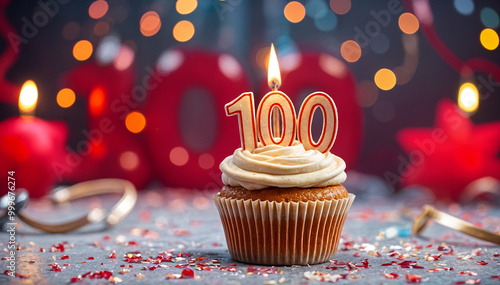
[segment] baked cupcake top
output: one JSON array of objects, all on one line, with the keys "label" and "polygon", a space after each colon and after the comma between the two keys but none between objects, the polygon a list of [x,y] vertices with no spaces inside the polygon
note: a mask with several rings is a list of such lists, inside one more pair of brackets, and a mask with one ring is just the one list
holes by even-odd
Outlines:
[{"label": "baked cupcake top", "polygon": [[323,187],[331,186],[341,184],[346,180],[345,163],[340,157],[336,156],[329,152],[323,153],[317,150],[305,150],[303,145],[299,141],[295,141],[291,146],[270,145],[266,146],[261,145],[251,152],[240,148],[236,149],[234,153],[222,161],[220,168],[223,173],[222,178],[223,184],[235,187],[243,187],[249,190],[257,190],[271,187],[288,188],[295,187],[300,188]]}]

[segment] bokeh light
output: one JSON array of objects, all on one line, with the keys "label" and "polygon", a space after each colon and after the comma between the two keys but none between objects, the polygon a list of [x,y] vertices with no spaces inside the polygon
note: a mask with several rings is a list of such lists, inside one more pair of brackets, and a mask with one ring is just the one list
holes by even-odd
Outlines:
[{"label": "bokeh light", "polygon": [[89,96],[89,110],[92,115],[100,115],[104,109],[106,98],[104,89],[101,87],[95,87],[91,92]]},{"label": "bokeh light", "polygon": [[178,13],[184,15],[192,13],[197,7],[198,3],[197,0],[177,0],[176,5],[176,9]]},{"label": "bokeh light", "polygon": [[326,73],[335,78],[343,78],[345,77],[347,72],[348,72],[347,66],[339,59],[328,54],[321,54],[319,60],[319,64],[321,69]]},{"label": "bokeh light", "polygon": [[368,80],[364,80],[364,81],[359,82],[357,86],[357,99],[359,106],[364,107],[364,108],[372,106],[377,100],[378,96],[378,92],[379,92],[377,87],[373,82]]},{"label": "bokeh light", "polygon": [[285,6],[284,10],[284,14],[287,20],[293,23],[297,23],[303,20],[305,16],[306,12],[305,7],[300,3],[296,1],[291,1]]},{"label": "bokeh light", "polygon": [[362,54],[362,51],[358,43],[352,40],[348,40],[343,43],[341,47],[341,54],[344,59],[349,62],[354,62],[358,61]]},{"label": "bokeh light", "polygon": [[147,37],[153,36],[154,35],[160,30],[161,26],[161,21],[159,15],[154,11],[149,11],[145,13],[144,13],[140,21],[140,30],[141,34]]},{"label": "bokeh light", "polygon": [[124,70],[130,67],[134,60],[135,56],[134,52],[130,47],[126,45],[122,45],[118,53],[114,59],[113,63],[114,67],[118,70]]},{"label": "bokeh light", "polygon": [[68,88],[64,88],[59,91],[56,98],[57,102],[60,107],[65,108],[71,107],[74,103],[76,98],[75,93],[72,89]]},{"label": "bokeh light", "polygon": [[81,28],[79,23],[75,22],[69,22],[63,26],[62,35],[64,39],[69,40],[76,40],[78,37],[80,33]]},{"label": "bokeh light", "polygon": [[137,154],[135,152],[131,151],[125,151],[120,154],[119,159],[120,166],[124,169],[128,171],[132,171],[136,169],[139,165],[139,158]]},{"label": "bokeh light", "polygon": [[493,29],[487,28],[482,31],[480,35],[480,41],[484,48],[488,49],[489,50],[494,50],[498,47],[499,43],[499,37],[497,33]]},{"label": "bokeh light", "polygon": [[412,34],[418,31],[419,27],[419,22],[415,15],[411,13],[403,13],[399,18],[399,19],[398,23],[400,28],[404,33],[408,34]]},{"label": "bokeh light", "polygon": [[314,20],[315,25],[319,30],[324,31],[331,31],[336,27],[337,23],[337,16],[333,13],[327,10],[326,9],[326,13],[322,16],[320,17],[316,17]]},{"label": "bokeh light", "polygon": [[396,82],[396,78],[395,74],[391,70],[384,68],[376,72],[375,76],[374,77],[374,81],[378,88],[386,91],[390,90],[395,86]]},{"label": "bokeh light", "polygon": [[307,15],[313,18],[320,18],[324,16],[327,12],[328,7],[324,0],[309,0],[305,5],[306,15]]},{"label": "bokeh light", "polygon": [[110,28],[109,23],[105,21],[100,21],[96,23],[94,27],[94,34],[100,36],[106,35],[109,32]]},{"label": "bokeh light", "polygon": [[330,6],[333,12],[340,15],[346,14],[351,8],[351,1],[349,0],[330,0]]},{"label": "bokeh light", "polygon": [[269,60],[270,50],[270,46],[264,46],[257,51],[255,59],[258,66],[262,71],[267,71],[268,62]]},{"label": "bokeh light", "polygon": [[93,46],[92,45],[89,41],[85,40],[80,40],[74,45],[73,50],[73,57],[79,61],[84,61],[88,59],[92,54],[93,50]]},{"label": "bokeh light", "polygon": [[142,131],[145,128],[146,124],[146,120],[145,116],[141,113],[136,111],[132,111],[126,116],[125,121],[126,128],[131,132],[134,133],[138,133]]},{"label": "bokeh light", "polygon": [[223,74],[227,77],[232,79],[235,80],[242,76],[243,75],[243,71],[240,67],[240,65],[238,61],[233,57],[229,55],[225,54],[220,56],[218,60],[218,64],[219,68]]},{"label": "bokeh light", "polygon": [[109,7],[107,2],[103,0],[98,0],[94,2],[89,6],[89,16],[94,19],[98,19],[104,16],[107,12]]},{"label": "bokeh light", "polygon": [[194,26],[191,22],[186,20],[182,20],[175,25],[173,29],[173,35],[176,40],[180,42],[185,42],[190,40],[193,36],[195,32],[195,30]]},{"label": "bokeh light", "polygon": [[157,62],[157,70],[161,73],[165,74],[173,71],[180,67],[184,61],[184,57],[182,52],[179,51],[174,49],[175,50],[168,50],[162,53],[159,58]]},{"label": "bokeh light", "polygon": [[488,7],[486,7],[481,10],[480,15],[481,22],[482,22],[484,26],[494,29],[498,27],[500,23],[500,21],[498,13],[494,10]]},{"label": "bokeh light", "polygon": [[470,15],[473,13],[474,9],[474,4],[472,0],[454,0],[453,4],[458,13],[462,14],[463,15]]},{"label": "bokeh light", "polygon": [[174,147],[170,152],[169,156],[170,160],[174,165],[178,166],[182,166],[186,164],[188,162],[189,158],[189,154],[185,148],[181,147]]},{"label": "bokeh light", "polygon": [[465,82],[467,83],[462,84],[459,90],[458,99],[458,104],[460,108],[466,112],[470,113],[476,111],[479,105],[479,96],[478,91],[475,85],[469,82]]},{"label": "bokeh light", "polygon": [[214,158],[211,154],[207,153],[205,153],[199,156],[198,162],[201,168],[206,170],[210,169],[214,166],[215,162]]}]

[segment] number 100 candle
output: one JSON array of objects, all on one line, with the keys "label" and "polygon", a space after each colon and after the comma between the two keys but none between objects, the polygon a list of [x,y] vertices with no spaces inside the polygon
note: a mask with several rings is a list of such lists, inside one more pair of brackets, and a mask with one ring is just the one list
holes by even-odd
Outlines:
[{"label": "number 100 candle", "polygon": [[[268,83],[272,90],[263,97],[256,110],[253,93],[245,92],[224,106],[227,116],[237,116],[240,130],[241,148],[237,149],[220,164],[224,186],[214,197],[224,229],[229,251],[233,259],[243,262],[270,265],[296,265],[316,264],[330,260],[336,252],[346,216],[355,196],[349,193],[342,184],[346,180],[345,161],[330,152],[336,138],[338,127],[338,117],[335,103],[329,95],[320,91],[314,92],[305,98],[297,114],[291,100],[286,94],[278,90],[281,82],[277,58],[272,45],[268,73]],[[313,138],[311,130],[313,115],[318,108],[321,112],[323,119],[322,133],[318,139]]]}]

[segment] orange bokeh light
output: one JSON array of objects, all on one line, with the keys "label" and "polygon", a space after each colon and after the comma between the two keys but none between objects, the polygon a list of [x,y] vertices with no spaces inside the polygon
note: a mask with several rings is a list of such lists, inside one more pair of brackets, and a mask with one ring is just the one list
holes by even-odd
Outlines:
[{"label": "orange bokeh light", "polygon": [[75,92],[72,90],[68,88],[64,88],[59,91],[56,98],[58,105],[63,108],[67,108],[72,106],[74,104],[75,100]]},{"label": "orange bokeh light", "polygon": [[362,54],[362,52],[361,48],[358,43],[352,40],[348,40],[343,43],[341,47],[341,54],[344,59],[349,62],[354,62],[358,61]]},{"label": "orange bokeh light", "polygon": [[184,15],[189,14],[195,10],[198,4],[197,0],[177,0],[176,5],[176,9],[178,13]]},{"label": "orange bokeh light", "polygon": [[305,16],[306,13],[305,8],[300,2],[295,1],[291,1],[285,6],[284,10],[284,14],[287,20],[293,23],[297,23],[303,20]]},{"label": "orange bokeh light", "polygon": [[138,133],[142,131],[145,128],[146,124],[146,120],[145,116],[141,113],[136,111],[129,113],[126,118],[125,121],[126,128],[131,132],[134,133]]},{"label": "orange bokeh light", "polygon": [[92,45],[89,41],[85,40],[80,40],[74,45],[73,50],[73,57],[79,61],[84,61],[88,59],[92,54],[93,50],[93,46]]},{"label": "orange bokeh light", "polygon": [[180,42],[185,42],[190,40],[193,36],[195,32],[195,30],[194,25],[190,22],[186,20],[182,20],[175,25],[173,29],[173,35],[176,40]]},{"label": "orange bokeh light", "polygon": [[385,68],[383,68],[376,72],[376,73],[374,77],[374,81],[378,88],[385,91],[391,90],[396,84],[396,77],[393,71],[390,70]]},{"label": "orange bokeh light", "polygon": [[98,0],[94,2],[89,6],[89,16],[94,19],[98,19],[104,16],[107,12],[109,7],[107,2],[103,0]]},{"label": "orange bokeh light", "polygon": [[141,18],[140,23],[140,30],[143,35],[147,37],[153,36],[154,35],[160,30],[161,26],[161,21],[159,16],[158,13],[157,13],[153,11],[149,11],[144,14]]},{"label": "orange bokeh light", "polygon": [[418,31],[419,27],[419,22],[415,15],[411,13],[403,13],[399,18],[399,19],[398,23],[400,28],[404,33],[408,34],[412,34]]}]

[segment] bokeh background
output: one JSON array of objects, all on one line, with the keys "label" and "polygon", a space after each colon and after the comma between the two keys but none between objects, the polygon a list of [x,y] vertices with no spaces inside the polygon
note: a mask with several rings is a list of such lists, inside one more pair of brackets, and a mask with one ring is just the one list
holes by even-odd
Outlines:
[{"label": "bokeh background", "polygon": [[[329,79],[321,78],[321,84],[302,84],[299,90],[287,90],[287,73],[300,81],[300,74],[314,76],[323,65],[332,78],[333,97],[340,96],[356,103],[344,117],[340,108],[340,120],[347,120],[339,131],[339,142],[344,135],[355,141],[342,142],[353,147],[339,153],[349,156],[348,166],[356,180],[371,174],[385,184],[388,172],[401,176],[406,166],[401,159],[410,159],[398,140],[398,133],[405,129],[434,127],[440,102],[463,103],[459,115],[476,126],[488,123],[491,135],[479,143],[474,140],[475,132],[452,131],[467,137],[461,142],[470,142],[478,149],[488,148],[486,162],[481,162],[481,170],[464,168],[454,174],[475,172],[460,186],[452,185],[446,191],[461,193],[464,185],[482,177],[500,178],[500,126],[492,123],[500,121],[500,80],[498,42],[500,3],[494,0],[414,1],[358,1],[354,0],[262,1],[235,0],[97,1],[42,0],[38,1],[2,1],[2,77],[0,125],[19,115],[17,100],[21,86],[29,79],[37,84],[39,95],[36,116],[49,121],[63,121],[68,129],[65,151],[78,151],[79,143],[88,140],[84,133],[96,127],[104,116],[116,123],[117,130],[103,136],[104,146],[93,145],[93,151],[101,154],[86,157],[74,167],[76,174],[51,179],[50,183],[55,184],[112,176],[129,178],[141,188],[157,185],[187,188],[217,188],[219,158],[230,154],[239,143],[236,118],[223,119],[223,105],[245,91],[253,91],[258,99],[269,91],[265,82],[267,57],[271,43],[275,44],[284,74],[282,87],[285,92],[299,92],[298,98],[329,83]],[[144,86],[144,78],[156,80],[155,72],[161,79],[158,87],[148,88],[141,98],[122,111],[111,111],[111,102],[139,86]],[[20,173],[28,160],[20,161],[13,154],[20,143],[5,143],[15,134],[5,126],[0,134],[3,139],[2,159],[5,169],[16,168]],[[460,153],[450,153],[439,157],[437,171],[445,171]],[[324,55],[317,66],[306,64],[300,54]],[[216,58],[225,58],[226,73],[218,71]],[[335,79],[340,69],[352,74],[352,79]],[[422,184],[435,192],[440,190],[424,178]],[[394,183],[388,187],[396,191],[407,185]],[[228,134],[236,140],[216,139]],[[188,168],[183,167],[194,157],[196,161]],[[30,169],[24,177],[28,177],[37,169]],[[47,189],[36,189],[41,196]],[[302,100],[294,99],[297,108]],[[173,141],[179,145],[166,146]]]}]

